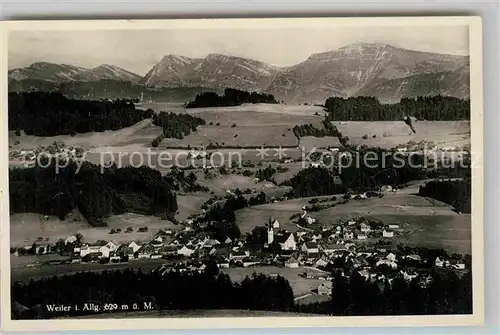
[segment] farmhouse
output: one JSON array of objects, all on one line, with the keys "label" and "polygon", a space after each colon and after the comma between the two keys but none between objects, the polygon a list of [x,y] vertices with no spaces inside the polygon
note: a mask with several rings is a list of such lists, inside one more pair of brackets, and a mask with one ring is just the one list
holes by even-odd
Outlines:
[{"label": "farmhouse", "polygon": [[399,229],[399,225],[397,224],[389,224],[388,227],[390,229]]},{"label": "farmhouse", "polygon": [[234,251],[236,252],[231,252],[229,256],[229,259],[234,261],[237,262],[242,262],[248,256],[245,252],[241,251]]},{"label": "farmhouse", "polygon": [[350,240],[354,239],[354,233],[352,231],[348,232],[350,231],[344,233],[344,239],[346,240]]},{"label": "farmhouse", "polygon": [[317,267],[324,267],[328,265],[329,263],[328,259],[324,256],[321,257],[316,261],[314,265]]},{"label": "farmhouse", "polygon": [[277,220],[272,217],[269,218],[268,226],[273,228],[274,229],[278,229],[280,228],[280,224],[278,220]]}]

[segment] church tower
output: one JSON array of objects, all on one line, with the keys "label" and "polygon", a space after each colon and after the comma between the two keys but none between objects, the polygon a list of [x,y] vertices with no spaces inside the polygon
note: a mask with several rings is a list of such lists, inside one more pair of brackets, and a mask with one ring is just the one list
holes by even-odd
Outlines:
[{"label": "church tower", "polygon": [[267,244],[269,245],[273,243],[274,239],[274,230],[272,226],[268,226],[267,229]]},{"label": "church tower", "polygon": [[267,236],[268,234],[267,240],[267,244],[269,245],[273,243],[274,239],[274,231],[272,222],[273,218],[272,215],[269,219],[267,226]]}]

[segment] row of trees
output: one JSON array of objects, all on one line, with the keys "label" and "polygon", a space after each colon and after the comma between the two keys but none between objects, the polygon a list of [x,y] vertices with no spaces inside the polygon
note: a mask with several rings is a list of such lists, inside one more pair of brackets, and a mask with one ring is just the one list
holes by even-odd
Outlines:
[{"label": "row of trees", "polygon": [[418,195],[429,197],[442,201],[451,205],[458,211],[465,213],[471,213],[471,202],[472,198],[471,193],[472,187],[470,177],[462,180],[436,180],[428,182],[424,186],[420,186]]},{"label": "row of trees", "polygon": [[429,284],[424,284],[417,278],[407,283],[401,276],[394,277],[392,284],[386,281],[368,281],[357,272],[352,272],[349,277],[343,277],[339,271],[335,276],[333,282],[332,297],[330,301],[322,303],[316,303],[305,305],[298,305],[296,309],[298,312],[325,314],[340,316],[391,315],[428,315],[451,314],[472,314],[472,275],[470,271],[459,278],[454,272],[442,273],[430,272],[429,277]]},{"label": "row of trees", "polygon": [[[187,114],[182,114],[170,112],[165,112],[163,111],[153,116],[153,124],[154,124],[163,128],[163,133],[164,137],[169,138],[174,138],[181,139],[188,135],[192,132],[196,131],[198,126],[207,124],[205,120],[199,117],[194,116]],[[155,146],[154,140],[152,145]]]},{"label": "row of trees", "polygon": [[[93,313],[83,309],[84,304],[94,303],[102,309],[105,304],[111,304],[132,306],[136,303],[139,310],[145,310],[144,302],[155,310],[169,310],[224,309],[298,312],[341,316],[390,315],[472,314],[472,275],[470,271],[460,278],[452,272],[439,273],[432,271],[425,277],[429,279],[425,283],[418,277],[409,282],[405,281],[401,276],[394,277],[392,281],[367,281],[356,270],[344,277],[339,270],[334,275],[331,300],[325,302],[306,304],[298,304],[294,302],[293,290],[289,282],[281,276],[271,277],[261,274],[246,278],[240,283],[232,282],[228,275],[220,273],[212,261],[205,272],[201,273],[196,272],[190,273],[168,272],[162,275],[153,271],[146,274],[130,270],[95,273],[90,272],[34,281],[24,284],[17,282],[12,285],[13,319],[39,319],[67,316],[83,315]],[[49,311],[46,306],[51,304],[71,306],[79,305],[79,311],[55,312]]]},{"label": "row of trees", "polygon": [[104,101],[78,100],[69,99],[59,93],[32,92],[34,93],[9,93],[8,103],[9,130],[24,130],[25,134],[39,136],[74,135],[76,134],[95,131],[100,132],[107,130],[116,130],[130,126],[146,118],[150,118],[154,115],[152,110],[137,110],[133,102],[126,100]]},{"label": "row of trees", "polygon": [[168,216],[177,211],[177,203],[175,194],[172,189],[172,182],[167,178],[162,176],[159,171],[143,166],[138,168],[130,167],[118,168],[114,166],[101,170],[101,166],[84,161],[79,171],[76,162],[70,162],[67,167],[59,167],[59,171],[56,170],[56,164],[54,161],[47,167],[36,166],[31,168],[11,169],[9,175],[10,213],[16,213],[31,212],[57,216],[62,220],[74,209],[78,209],[91,225],[103,225],[103,218],[109,215],[130,212],[145,214],[160,214]]},{"label": "row of trees", "polygon": [[325,108],[329,115],[330,120],[377,121],[385,121],[400,120],[405,116],[413,116],[420,120],[437,120],[441,121],[450,120],[470,120],[470,100],[461,99],[457,98],[437,95],[413,98],[402,98],[399,103],[389,104],[381,104],[376,97],[351,97],[347,98],[335,97],[328,98],[325,103]]},{"label": "row of trees", "polygon": [[[12,301],[21,304],[30,310],[16,316],[17,319],[44,318],[81,315],[93,313],[82,309],[85,303],[93,303],[102,307],[106,304],[129,305],[131,310],[134,303],[143,311],[144,302],[150,303],[154,310],[230,309],[271,310],[287,311],[292,309],[294,305],[292,288],[286,279],[280,276],[274,278],[263,275],[255,275],[246,278],[240,283],[233,283],[227,274],[218,273],[216,264],[209,267],[210,271],[189,273],[170,272],[162,275],[154,272],[150,273],[135,272],[130,270],[96,273],[79,273],[71,276],[59,277],[30,282],[26,284],[16,283],[12,286]],[[49,312],[45,306],[49,304],[63,304],[67,306],[79,305],[79,311],[61,312]]]},{"label": "row of trees", "polygon": [[214,92],[206,92],[198,94],[193,101],[186,104],[186,108],[213,107],[234,106],[238,106],[245,103],[278,103],[275,99],[273,95],[263,93],[251,92],[230,88],[226,88],[223,95],[221,96]]}]

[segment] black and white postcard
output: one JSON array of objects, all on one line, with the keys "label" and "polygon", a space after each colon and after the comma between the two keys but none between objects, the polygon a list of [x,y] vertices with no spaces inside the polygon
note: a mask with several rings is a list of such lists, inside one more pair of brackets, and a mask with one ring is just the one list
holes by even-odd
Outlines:
[{"label": "black and white postcard", "polygon": [[2,76],[1,189],[1,307],[3,328],[13,330],[239,328],[256,327],[436,325],[477,325],[483,322],[483,182],[481,20],[477,17],[404,17],[396,18],[325,18],[56,21],[14,21],[1,23]]}]

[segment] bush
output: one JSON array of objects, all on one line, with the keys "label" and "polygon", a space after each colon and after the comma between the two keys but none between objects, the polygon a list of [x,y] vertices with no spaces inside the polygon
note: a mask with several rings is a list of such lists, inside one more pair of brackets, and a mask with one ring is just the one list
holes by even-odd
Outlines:
[{"label": "bush", "polygon": [[368,138],[368,134],[367,136],[366,134],[362,136],[362,139],[367,139]]},{"label": "bush", "polygon": [[232,128],[237,127],[237,126],[234,122],[231,126]]}]

